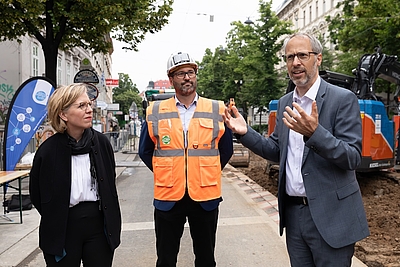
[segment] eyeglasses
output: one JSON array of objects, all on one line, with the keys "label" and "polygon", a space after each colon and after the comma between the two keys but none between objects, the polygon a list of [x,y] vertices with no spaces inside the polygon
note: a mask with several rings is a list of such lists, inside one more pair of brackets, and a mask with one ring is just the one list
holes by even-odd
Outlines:
[{"label": "eyeglasses", "polygon": [[87,111],[87,110],[89,106],[92,110],[92,102],[80,102],[82,103],[74,104],[72,105],[77,105],[77,108],[83,110],[83,111]]},{"label": "eyeglasses", "polygon": [[186,72],[178,72],[173,75],[180,79],[183,79],[187,74],[189,77],[190,78],[194,78],[196,76],[196,72],[194,71],[190,71]]},{"label": "eyeglasses", "polygon": [[305,62],[309,60],[311,54],[317,55],[320,53],[312,52],[299,52],[295,54],[284,55],[282,56],[285,62],[286,61],[287,63],[291,63],[293,62],[295,57],[297,56],[297,57],[301,62]]}]

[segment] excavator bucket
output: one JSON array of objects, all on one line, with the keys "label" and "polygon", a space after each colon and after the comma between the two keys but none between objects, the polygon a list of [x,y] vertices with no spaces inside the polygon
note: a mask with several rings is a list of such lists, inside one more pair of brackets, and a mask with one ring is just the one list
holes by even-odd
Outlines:
[{"label": "excavator bucket", "polygon": [[233,166],[234,167],[247,167],[249,166],[250,158],[250,154],[248,148],[244,147],[241,143],[234,142],[233,145],[233,154],[229,162],[229,164]]}]

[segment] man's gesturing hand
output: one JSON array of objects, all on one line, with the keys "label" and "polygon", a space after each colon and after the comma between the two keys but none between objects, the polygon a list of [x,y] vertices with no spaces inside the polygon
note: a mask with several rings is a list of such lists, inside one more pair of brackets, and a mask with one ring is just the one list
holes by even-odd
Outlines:
[{"label": "man's gesturing hand", "polygon": [[223,114],[223,117],[224,121],[229,128],[232,129],[233,132],[238,134],[243,135],[247,133],[247,124],[243,117],[239,112],[236,107],[237,106],[232,106],[231,110],[227,108],[225,110],[225,114]]},{"label": "man's gesturing hand", "polygon": [[318,113],[316,101],[314,100],[312,104],[312,110],[309,116],[297,103],[293,102],[293,110],[288,106],[284,107],[286,111],[282,114],[284,115],[283,121],[286,126],[290,129],[299,133],[307,137],[311,137],[317,128],[318,124]]}]

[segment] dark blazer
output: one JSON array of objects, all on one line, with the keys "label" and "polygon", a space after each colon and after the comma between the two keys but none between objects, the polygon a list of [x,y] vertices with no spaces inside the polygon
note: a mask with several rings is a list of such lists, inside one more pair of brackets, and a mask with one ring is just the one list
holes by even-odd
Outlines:
[{"label": "dark blazer", "polygon": [[[304,138],[305,144],[301,171],[312,217],[320,234],[329,245],[335,248],[343,247],[356,242],[368,236],[369,232],[366,216],[355,171],[361,162],[362,130],[360,111],[357,97],[350,91],[330,84],[321,79],[321,83],[316,98],[319,117],[319,125],[313,135],[309,138]],[[243,144],[257,154],[273,162],[279,162],[280,167],[278,195],[278,203],[280,219],[280,232],[282,236],[285,225],[285,215],[286,175],[285,167],[288,147],[289,130],[282,121],[285,106],[292,107],[293,97],[293,91],[282,97],[278,103],[276,126],[274,131],[269,138],[264,138],[248,126],[248,132],[239,139]]]},{"label": "dark blazer", "polygon": [[[71,186],[71,150],[68,144],[68,137],[64,134],[57,133],[49,138],[40,146],[35,154],[32,168],[30,174],[30,196],[33,204],[40,214],[41,218],[39,232],[39,246],[46,253],[54,255],[62,255],[63,248],[65,243],[69,206]],[[114,153],[107,137],[95,130],[93,151],[95,163],[102,208],[105,220],[105,231],[112,251],[120,244],[121,224],[121,215],[115,181],[116,175]]]}]

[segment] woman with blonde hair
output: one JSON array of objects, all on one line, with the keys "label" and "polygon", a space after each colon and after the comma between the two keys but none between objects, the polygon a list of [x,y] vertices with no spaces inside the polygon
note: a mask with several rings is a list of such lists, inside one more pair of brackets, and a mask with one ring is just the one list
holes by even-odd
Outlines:
[{"label": "woman with blonde hair", "polygon": [[105,267],[112,266],[114,251],[120,244],[121,222],[121,215],[115,181],[116,176],[114,154],[108,138],[101,133],[92,129],[92,123],[93,115],[92,102],[87,93],[87,86],[81,82],[56,89],[48,102],[48,118],[56,133],[41,144],[35,155],[30,175],[30,195],[32,202],[41,216],[39,235],[39,245],[42,250],[47,266],[79,267],[82,261],[84,267]]}]

